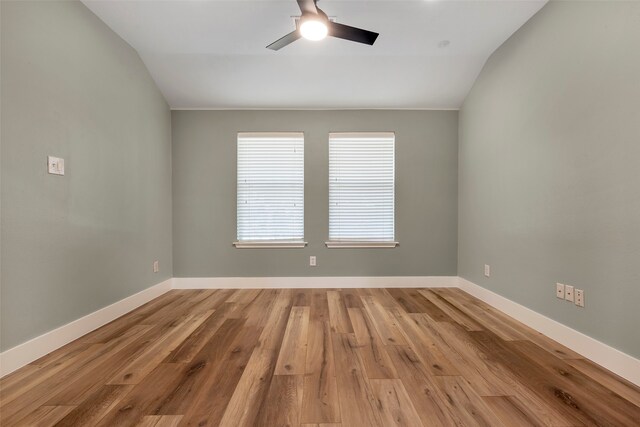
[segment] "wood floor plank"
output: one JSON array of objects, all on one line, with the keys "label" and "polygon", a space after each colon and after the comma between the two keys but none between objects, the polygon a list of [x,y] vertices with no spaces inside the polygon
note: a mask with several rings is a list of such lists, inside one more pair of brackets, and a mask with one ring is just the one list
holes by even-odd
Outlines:
[{"label": "wood floor plank", "polygon": [[452,323],[456,321],[448,315],[448,314],[426,298],[416,289],[406,289],[402,291],[418,306],[420,311],[418,312],[426,315],[432,319],[437,322],[448,322]]},{"label": "wood floor plank", "polygon": [[87,378],[91,378],[91,373],[107,359],[132,342],[136,341],[139,337],[150,329],[145,325],[137,325],[130,328],[125,334],[109,343],[101,344],[93,344],[85,351],[68,360],[62,369],[51,376],[37,386],[28,390],[28,394],[22,394],[16,397],[28,396],[24,399],[14,398],[8,405],[3,402],[2,409],[0,413],[0,425],[11,425],[50,400],[52,395],[62,391],[72,383],[83,381]]},{"label": "wood floor plank", "polygon": [[[37,365],[29,365],[0,380],[0,404],[5,404],[33,389],[52,377],[56,376],[62,373],[68,372],[79,364],[89,359],[93,354],[98,355],[104,346],[85,343],[79,339],[50,354],[36,361]],[[137,326],[131,330],[134,331],[148,330],[148,327]],[[48,359],[48,363],[38,363],[44,359]],[[127,334],[124,334],[118,338],[121,340]],[[113,344],[119,341],[114,339]]]},{"label": "wood floor plank", "polygon": [[137,384],[181,343],[207,319],[213,314],[210,310],[201,314],[189,316],[182,322],[176,324],[174,328],[166,333],[163,337],[147,347],[147,351],[124,366],[114,374],[107,384]]},{"label": "wood floor plank", "polygon": [[402,308],[401,306],[394,298],[389,291],[392,289],[376,288],[359,289],[359,291],[361,294],[361,301],[363,301],[363,298],[367,298],[370,300],[374,300],[378,304],[386,309],[395,309]]},{"label": "wood floor plank", "polygon": [[422,427],[423,425],[404,387],[402,381],[395,379],[372,379],[370,381],[374,395],[378,402],[378,409],[380,413],[381,421],[384,426],[405,426]]},{"label": "wood floor plank", "polygon": [[303,383],[303,392],[302,396],[303,400],[301,410],[301,421],[306,423],[310,421],[340,421],[341,419],[338,395],[338,388],[337,381],[335,376],[325,376],[321,374],[310,374],[304,376]]},{"label": "wood floor plank", "polygon": [[183,417],[182,415],[163,415],[155,425],[155,427],[175,427],[179,426]]},{"label": "wood floor plank", "polygon": [[303,375],[305,372],[310,308],[305,306],[293,306],[290,313],[274,374],[277,375]]},{"label": "wood floor plank", "polygon": [[636,406],[640,407],[640,387],[636,386],[602,367],[587,359],[573,359],[571,360],[566,360],[566,362],[584,374],[598,382],[602,385],[630,402]]},{"label": "wood floor plank", "polygon": [[251,356],[221,420],[220,426],[252,426],[254,422],[261,404],[268,390],[275,368],[276,361],[283,338],[292,303],[290,291],[282,290],[279,294],[264,328],[259,341]]},{"label": "wood floor plank", "polygon": [[438,376],[433,379],[440,389],[446,396],[449,404],[455,410],[454,414],[459,420],[460,425],[469,426],[480,426],[493,427],[500,426],[511,427],[503,423],[482,399],[465,380],[462,376]]},{"label": "wood floor plank", "polygon": [[174,290],[34,362],[0,380],[0,424],[10,426],[34,425],[113,426],[246,426],[367,427],[402,425],[445,426],[640,426],[640,388],[619,377],[457,288],[407,289],[354,289]]},{"label": "wood floor plank", "polygon": [[333,333],[332,335],[340,409],[342,425],[346,427],[377,426],[382,426],[377,401],[370,384],[366,376],[358,354],[358,345],[354,335]]},{"label": "wood floor plank", "polygon": [[309,325],[309,339],[307,351],[305,373],[303,385],[303,399],[301,415],[301,423],[307,423],[340,422],[340,416],[332,341],[331,336],[331,328],[328,320],[312,320]]},{"label": "wood floor plank", "polygon": [[632,425],[640,417],[639,413],[640,409],[594,381],[590,381],[569,365],[529,341],[512,342],[500,340],[496,335],[488,332],[471,332],[483,349],[513,375],[517,377],[551,409],[560,412],[574,425]]},{"label": "wood floor plank", "polygon": [[141,421],[136,427],[175,427],[179,426],[182,419],[182,415],[166,415],[162,416],[154,415],[144,416]]},{"label": "wood floor plank", "polygon": [[[0,425],[6,423],[15,422],[30,412],[45,404],[51,393],[55,393],[67,385],[68,381],[75,379],[73,375],[70,371],[71,367],[80,366],[96,357],[104,351],[105,344],[93,344],[89,348],[66,361],[53,369],[46,370],[41,377],[34,378],[33,381],[28,381],[17,383],[12,387],[1,390],[0,411]],[[58,405],[48,405],[51,406],[60,406]]]},{"label": "wood floor plank", "polygon": [[187,294],[175,291],[170,291],[147,303],[135,310],[122,316],[94,331],[79,339],[83,342],[92,343],[101,343],[108,342],[119,336],[133,325],[138,325],[151,315],[163,309],[180,302]]},{"label": "wood floor plank", "polygon": [[455,419],[449,411],[446,396],[441,393],[434,381],[430,372],[415,353],[409,346],[388,346],[388,352],[411,399],[422,422],[425,427],[439,427],[455,425]]},{"label": "wood floor plank", "polygon": [[402,308],[405,312],[410,313],[423,313],[421,306],[415,302],[413,298],[409,297],[407,293],[403,289],[397,288],[399,289],[389,289],[388,292],[396,301]]},{"label": "wood floor plank", "polygon": [[[179,407],[174,407],[174,412],[184,412],[183,426],[217,426],[222,418],[229,402],[237,386],[261,334],[262,329],[254,327],[245,327],[231,344],[227,346],[222,342],[216,345],[216,349],[226,347],[223,357],[215,364],[210,364],[212,371],[202,374],[205,381],[196,386],[192,398],[181,399]],[[172,409],[172,405],[164,405],[167,410]]]},{"label": "wood floor plank", "polygon": [[255,300],[264,290],[258,289],[247,289],[245,290],[237,290],[230,296],[225,300],[228,302],[234,302],[239,304],[244,305],[248,304]]},{"label": "wood floor plank", "polygon": [[133,385],[105,385],[100,388],[89,397],[71,411],[55,425],[56,427],[71,426],[87,426],[94,425],[108,413],[113,407],[119,403],[122,398],[132,390]]},{"label": "wood floor plank", "polygon": [[254,352],[248,363],[223,415],[220,426],[253,426],[256,421],[258,411],[268,391],[272,378],[273,371],[275,367],[276,356],[275,351],[269,352],[262,351],[258,348]]},{"label": "wood floor plank", "polygon": [[144,416],[140,422],[135,426],[137,427],[153,427],[159,422],[162,417],[163,416],[157,416],[153,415],[155,416]]},{"label": "wood floor plank", "polygon": [[[277,289],[264,289],[259,293],[257,297],[248,304],[244,305],[239,305],[237,310],[233,311],[236,315],[230,317],[246,318],[246,325],[250,327],[252,326],[261,327],[265,324],[271,311],[271,307],[275,304],[279,290]],[[236,303],[227,303],[230,304],[238,304]]]},{"label": "wood floor plank", "polygon": [[409,344],[430,371],[432,375],[459,375],[459,371],[450,361],[448,357],[444,353],[444,349],[439,346],[437,341],[427,334],[427,328],[423,325],[427,322],[421,315],[413,316],[394,309],[393,314],[401,330]]},{"label": "wood floor plank", "polygon": [[169,354],[164,361],[167,363],[186,363],[191,361],[195,357],[227,319],[226,316],[230,306],[223,304],[212,313],[205,321],[174,349]]},{"label": "wood floor plank", "polygon": [[507,341],[516,340],[526,340],[525,335],[519,330],[514,328],[507,324],[503,324],[502,319],[498,318],[486,307],[475,300],[469,300],[466,294],[460,290],[447,288],[435,290],[438,294],[457,307],[471,317],[485,329],[490,330],[502,339]]},{"label": "wood floor plank", "polygon": [[408,313],[421,314],[425,314],[432,318],[434,321],[455,322],[452,318],[437,306],[426,298],[416,289],[399,289],[389,289],[388,291],[403,309]]},{"label": "wood floor plank", "polygon": [[[5,391],[10,389],[18,384],[22,382],[30,383],[38,372],[42,369],[40,366],[33,364],[28,364],[20,369],[9,374],[5,376],[0,379],[0,397],[4,397],[4,396],[9,393]],[[83,349],[87,349],[84,346]]]},{"label": "wood floor plank", "polygon": [[485,328],[490,330],[497,335],[506,340],[515,340],[532,341],[555,356],[562,359],[575,359],[582,358],[581,355],[554,341],[540,333],[532,329],[485,303],[458,289],[447,289],[439,292],[445,292],[452,296],[455,305],[466,307],[470,316],[475,317],[480,323],[484,322]]},{"label": "wood floor plank", "polygon": [[34,365],[42,370],[58,365],[74,355],[86,350],[93,343],[85,342],[82,336],[82,339],[75,340],[52,352],[30,363],[30,365]]},{"label": "wood floor plank", "polygon": [[330,316],[329,312],[327,291],[323,289],[313,289],[312,292],[312,297],[310,315],[310,320],[313,321],[317,320],[330,322]]},{"label": "wood floor plank", "polygon": [[432,290],[426,290],[422,289],[417,291],[430,301],[442,311],[448,315],[453,321],[460,325],[468,331],[479,331],[483,330],[483,327],[469,316],[462,310]]},{"label": "wood floor plank", "polygon": [[329,312],[330,322],[333,331],[339,333],[352,333],[353,330],[344,301],[339,291],[327,291],[327,296]]},{"label": "wood floor plank", "polygon": [[420,323],[422,332],[428,335],[431,342],[435,342],[437,347],[441,349],[450,362],[454,364],[456,370],[468,381],[472,384],[474,389],[479,395],[488,396],[508,395],[513,389],[513,382],[505,381],[501,371],[501,367],[497,364],[491,364],[486,356],[462,327],[456,324],[444,323],[433,324],[427,320],[420,319],[418,314],[417,319]]},{"label": "wood floor plank", "polygon": [[[77,379],[58,392],[52,395],[46,404],[79,404],[99,389],[102,384],[109,383],[113,376],[123,369],[130,368],[132,372],[136,372],[135,378],[132,373],[130,384],[143,377],[160,363],[165,355],[170,351],[174,344],[178,343],[191,328],[186,331],[182,328],[189,327],[191,318],[198,322],[203,315],[195,315],[185,318],[181,318],[175,322],[164,322],[158,326],[145,325],[150,330],[118,351],[107,354],[100,361],[100,365],[93,365],[91,375],[79,375]],[[161,347],[161,351],[153,351],[164,343],[167,348]],[[176,337],[178,333],[184,334]],[[142,368],[137,370],[136,366]]]},{"label": "wood floor plank", "polygon": [[547,425],[544,421],[538,418],[536,414],[531,411],[525,403],[521,402],[514,396],[487,396],[482,398],[491,409],[501,420],[503,424],[507,426],[538,427],[543,427]]},{"label": "wood floor plank", "polygon": [[276,375],[271,382],[269,389],[264,400],[261,405],[256,421],[254,425],[258,427],[288,426],[299,426],[302,403],[303,391],[303,375]]},{"label": "wood floor plank", "polygon": [[76,353],[54,364],[44,366],[28,365],[16,371],[8,377],[5,377],[0,380],[0,405],[5,405],[28,392],[28,391],[37,387],[44,382],[74,364],[78,362],[78,358],[91,353],[95,353],[101,346],[91,346],[87,347],[83,345],[83,349],[80,353],[80,356]]},{"label": "wood floor plank", "polygon": [[513,375],[479,346],[469,332],[458,325],[439,323],[438,328],[447,346],[452,349],[451,355],[455,352],[461,357],[453,356],[452,359],[464,378],[473,385],[474,390],[481,396],[513,395],[527,402],[529,412],[546,425],[555,426],[562,426],[571,425],[572,421],[566,417],[560,412],[547,406],[544,400],[527,388],[520,378]]},{"label": "wood floor plank", "polygon": [[358,289],[343,289],[339,292],[341,292],[344,302],[346,308],[363,308],[363,303],[362,305],[360,290]]},{"label": "wood floor plank", "polygon": [[458,298],[466,302],[483,310],[486,314],[492,318],[492,322],[496,322],[499,326],[501,330],[508,331],[508,333],[514,337],[520,336],[522,340],[528,340],[533,342],[555,356],[562,359],[575,359],[582,358],[582,356],[553,340],[521,323],[506,314],[460,290],[456,290]]},{"label": "wood floor plank", "polygon": [[305,364],[305,375],[317,374],[323,376],[330,376],[335,377],[335,371],[333,350],[331,336],[331,327],[328,320],[313,320],[309,322],[308,335],[308,343]]},{"label": "wood floor plank", "polygon": [[67,414],[75,408],[74,406],[42,406],[32,412],[20,420],[14,425],[19,426],[35,426],[42,427],[54,425]]},{"label": "wood floor plank", "polygon": [[173,323],[180,322],[186,318],[200,313],[206,311],[200,303],[205,300],[211,295],[210,290],[197,290],[192,292],[186,291],[182,291],[183,298],[179,299],[174,303],[166,305],[143,319],[138,323],[149,325],[162,325],[168,323]]},{"label": "wood floor plank", "polygon": [[610,422],[616,425],[632,425],[640,420],[640,408],[620,396],[613,391],[594,381],[562,360],[555,357],[534,343],[529,341],[506,343],[522,360],[526,357],[533,361],[537,361],[539,366],[544,367],[546,376],[554,382],[555,386],[554,394],[572,405],[578,405],[580,414],[584,416],[585,424],[589,420],[594,420],[598,423],[603,424]]},{"label": "wood floor plank", "polygon": [[141,422],[146,415],[156,415],[153,409],[166,399],[165,390],[173,390],[181,377],[181,370],[179,364],[175,364],[161,363],[146,377],[138,384],[134,385],[133,389],[98,422],[96,426],[106,427],[135,425]]},{"label": "wood floor plank", "polygon": [[398,378],[397,373],[374,326],[368,316],[363,313],[362,309],[358,308],[349,308],[348,310],[350,319],[353,326],[356,339],[359,346],[359,350],[368,379],[387,379]]},{"label": "wood floor plank", "polygon": [[294,292],[292,306],[297,307],[295,306],[310,307],[312,302],[313,289],[299,289]]},{"label": "wood floor plank", "polygon": [[362,298],[365,311],[374,325],[385,345],[405,345],[406,343],[405,338],[402,333],[396,319],[391,315],[388,309],[381,304],[377,302],[375,298],[370,296],[366,296]]},{"label": "wood floor plank", "polygon": [[189,404],[197,399],[196,394],[206,388],[205,384],[210,381],[231,351],[234,342],[240,334],[247,331],[243,327],[245,323],[245,319],[227,319],[220,328],[212,337],[190,363],[175,365],[180,370],[179,379],[175,384],[175,388],[167,390],[166,397],[156,408],[155,414],[161,415],[184,414]]}]

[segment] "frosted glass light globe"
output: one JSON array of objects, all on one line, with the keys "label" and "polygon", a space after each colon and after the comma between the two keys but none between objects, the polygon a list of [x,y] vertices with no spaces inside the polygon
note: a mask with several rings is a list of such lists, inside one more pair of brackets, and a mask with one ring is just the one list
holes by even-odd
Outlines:
[{"label": "frosted glass light globe", "polygon": [[316,41],[322,40],[326,37],[328,33],[328,29],[326,24],[320,20],[316,19],[306,19],[300,26],[300,32],[303,37],[309,40]]}]

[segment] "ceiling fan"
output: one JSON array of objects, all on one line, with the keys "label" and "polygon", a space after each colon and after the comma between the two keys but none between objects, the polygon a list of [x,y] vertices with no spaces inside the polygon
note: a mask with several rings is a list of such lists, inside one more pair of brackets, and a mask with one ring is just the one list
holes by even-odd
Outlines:
[{"label": "ceiling fan", "polygon": [[315,41],[324,39],[326,36],[330,36],[364,44],[373,45],[379,34],[377,33],[341,24],[331,21],[325,13],[316,4],[318,0],[296,0],[303,14],[297,22],[297,29],[267,46],[267,48],[277,51],[302,37]]}]

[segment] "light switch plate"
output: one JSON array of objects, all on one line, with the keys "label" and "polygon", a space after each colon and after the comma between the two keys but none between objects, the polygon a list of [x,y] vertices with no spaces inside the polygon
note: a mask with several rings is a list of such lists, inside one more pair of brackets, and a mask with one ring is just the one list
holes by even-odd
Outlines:
[{"label": "light switch plate", "polygon": [[49,174],[60,175],[64,175],[65,171],[64,164],[64,160],[65,159],[52,156],[48,156],[48,172]]},{"label": "light switch plate", "polygon": [[564,299],[565,295],[565,285],[561,283],[556,283],[556,294],[557,298],[562,299]]},{"label": "light switch plate", "polygon": [[154,273],[158,273],[159,271],[159,260],[158,262],[157,260],[153,262],[153,271]]},{"label": "light switch plate", "polygon": [[491,273],[491,269],[490,265],[486,264],[484,266],[484,274],[486,277],[490,277]]}]

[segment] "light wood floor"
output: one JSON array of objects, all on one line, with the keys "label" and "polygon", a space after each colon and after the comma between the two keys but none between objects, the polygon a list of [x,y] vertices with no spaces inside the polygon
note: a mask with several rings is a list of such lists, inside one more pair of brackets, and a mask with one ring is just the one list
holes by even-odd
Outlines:
[{"label": "light wood floor", "polygon": [[640,426],[640,389],[457,289],[374,289],[346,290],[226,290],[172,291],[1,380],[1,425],[148,426],[201,425],[246,426],[357,426],[517,426],[534,425],[577,426],[587,425]]}]

